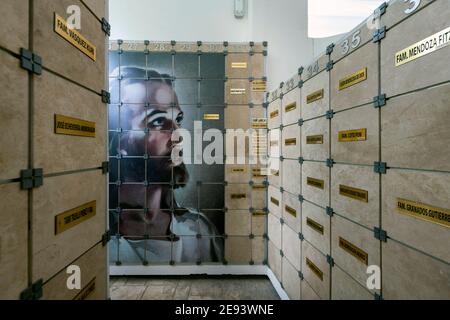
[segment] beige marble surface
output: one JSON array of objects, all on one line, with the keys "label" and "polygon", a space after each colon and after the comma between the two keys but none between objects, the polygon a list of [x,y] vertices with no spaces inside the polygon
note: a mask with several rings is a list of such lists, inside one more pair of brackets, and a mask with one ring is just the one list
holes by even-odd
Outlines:
[{"label": "beige marble surface", "polygon": [[382,267],[383,295],[385,299],[393,299],[436,300],[450,299],[450,266],[421,253],[411,249],[393,241],[389,241],[382,244],[383,263]]},{"label": "beige marble surface", "polygon": [[248,264],[251,260],[252,248],[252,244],[251,240],[248,236],[231,236],[225,239],[225,259],[231,264],[235,263],[242,264]]},{"label": "beige marble surface", "polygon": [[[386,37],[381,43],[381,84],[382,92],[387,94],[388,97],[397,94],[406,92],[449,80],[449,70],[447,61],[450,59],[450,46],[447,46],[403,65],[396,67],[395,64],[396,53],[428,37],[449,27],[448,20],[448,13],[450,9],[450,2],[438,0],[431,4],[415,15],[407,19],[387,32]],[[419,29],[417,25],[423,25]]]},{"label": "beige marble surface", "polygon": [[[316,119],[304,122],[303,126],[301,128],[301,136],[302,140],[301,147],[302,157],[307,160],[311,160],[324,161],[329,158],[329,142],[330,144],[329,131],[330,121],[325,117],[321,117]],[[319,144],[308,144],[307,139],[311,136],[323,136],[323,143]]]},{"label": "beige marble surface", "polygon": [[[34,26],[33,30],[34,52],[42,57],[45,66],[51,70],[59,73],[99,93],[105,89],[105,61],[106,37],[100,26],[99,22],[79,0],[64,0],[58,1],[48,0],[45,0],[34,3]],[[81,8],[82,24],[82,29],[80,33],[97,48],[96,61],[94,61],[80,51],[54,31],[54,12],[65,18],[65,13],[69,5],[77,5]]]},{"label": "beige marble surface", "polygon": [[[302,243],[302,270],[304,278],[321,299],[329,299],[330,279],[330,267],[328,263],[324,254],[320,252],[308,243],[308,242],[304,241]],[[322,280],[316,275],[306,263],[306,257],[324,274]]]},{"label": "beige marble surface", "polygon": [[0,281],[0,299],[18,299],[22,290],[27,287],[28,283],[27,265],[28,257],[28,234],[27,230],[28,214],[28,191],[21,191],[18,183],[8,184],[0,185],[0,209],[2,220],[0,227],[0,273],[2,276],[2,281]]},{"label": "beige marble surface", "polygon": [[[377,44],[370,42],[337,63],[336,63],[331,71],[331,85],[330,89],[331,99],[331,108],[335,111],[337,111],[352,107],[366,103],[372,102],[374,97],[378,94],[377,86],[378,80],[378,55]],[[339,81],[363,69],[363,68],[367,68],[367,79],[343,90],[339,90]]]},{"label": "beige marble surface", "polygon": [[[331,157],[334,161],[355,164],[362,164],[373,165],[374,161],[379,161],[379,150],[380,146],[379,141],[379,109],[375,109],[371,104],[342,112],[336,113],[331,121]],[[362,141],[349,141],[343,142],[339,141],[339,131],[366,129],[366,140]]]},{"label": "beige marble surface", "polygon": [[297,270],[285,257],[282,261],[282,283],[285,291],[291,300],[300,300],[301,294],[301,281]]},{"label": "beige marble surface", "polygon": [[282,248],[284,255],[284,259],[287,259],[298,272],[301,268],[301,242],[298,236],[298,233],[293,230],[288,226],[285,223],[282,227]]},{"label": "beige marble surface", "polygon": [[280,254],[280,248],[277,248],[272,241],[273,240],[269,240],[268,245],[268,265],[273,272],[276,278],[281,282],[282,280],[282,258]]},{"label": "beige marble surface", "polygon": [[[81,271],[81,288],[85,288],[90,281],[95,278],[95,290],[87,298],[87,300],[105,300],[107,297],[107,286],[106,253],[106,248],[100,243],[88,251],[72,264],[79,266]],[[82,290],[69,290],[67,287],[68,274],[64,268],[57,275],[44,285],[43,294],[43,300],[69,300],[74,298]]]},{"label": "beige marble surface", "polygon": [[[240,276],[221,278],[223,277],[210,277],[193,276],[189,277],[172,277],[168,278],[154,277],[144,277],[140,278],[124,277],[111,277],[111,300],[278,300],[280,299],[268,278],[260,276],[254,276],[244,277]],[[135,285],[131,283],[135,279],[140,279],[143,284]]]},{"label": "beige marble surface", "polygon": [[225,213],[225,233],[230,236],[248,236],[250,233],[251,213],[247,210],[230,210]]},{"label": "beige marble surface", "polygon": [[20,48],[28,48],[28,23],[29,19],[28,15],[29,11],[29,1],[3,0],[0,4],[0,12],[2,12],[2,27],[0,30],[0,46],[4,47],[16,53],[20,53]]},{"label": "beige marble surface", "polygon": [[107,2],[104,0],[82,0],[82,2],[84,2],[90,10],[92,10],[97,17],[97,18],[101,19],[104,17],[108,19],[108,17],[106,17],[106,12]]},{"label": "beige marble surface", "polygon": [[[305,120],[313,118],[322,115],[324,115],[329,108],[329,72],[323,72],[318,75],[310,80],[304,83],[302,90],[302,106],[301,117]],[[307,97],[312,94],[320,90],[323,90],[323,97],[320,99],[310,103],[307,103]]]},{"label": "beige marble surface", "polygon": [[[381,253],[380,250],[380,241],[374,237],[374,231],[363,228],[360,226],[336,215],[333,215],[331,223],[331,233],[332,237],[331,246],[331,250],[336,264],[348,273],[352,275],[354,279],[364,286],[365,286],[368,278],[367,267],[373,265],[380,266]],[[368,260],[367,265],[339,246],[339,238],[343,238],[354,246],[365,252],[368,256]],[[373,292],[379,292],[379,290],[373,290]]]},{"label": "beige marble surface", "polygon": [[374,300],[374,297],[366,287],[360,284],[353,279],[350,275],[346,273],[341,269],[336,266],[332,270],[332,282],[331,289],[332,287],[331,300]]},{"label": "beige marble surface", "polygon": [[[330,218],[326,214],[325,209],[324,209],[305,201],[302,204],[302,232],[306,240],[311,243],[321,251],[328,254],[330,251]],[[311,228],[307,223],[307,219],[310,219],[323,227],[323,235],[314,229]]]},{"label": "beige marble surface", "polygon": [[296,195],[300,194],[301,170],[301,166],[298,160],[285,159],[282,163],[283,170],[281,171],[283,188],[289,192]]},{"label": "beige marble surface", "polygon": [[450,84],[447,84],[390,99],[381,112],[381,141],[382,161],[387,162],[389,166],[407,168],[450,171],[450,146],[450,114],[449,110],[450,100]]},{"label": "beige marble surface", "polygon": [[226,129],[240,129],[247,130],[251,127],[250,110],[248,106],[237,105],[239,106],[228,105],[224,110],[224,116],[225,118],[224,125]]},{"label": "beige marble surface", "polygon": [[[0,109],[0,118],[2,122],[3,133],[0,137],[0,143],[2,147],[0,150],[0,179],[11,179],[20,177],[20,170],[25,169],[28,165],[28,138],[29,128],[28,124],[29,120],[28,113],[28,76],[27,71],[19,68],[19,60],[10,55],[4,51],[0,51],[0,71],[3,76],[0,80],[0,84],[2,88],[2,106]],[[5,4],[2,2],[1,7]]]}]

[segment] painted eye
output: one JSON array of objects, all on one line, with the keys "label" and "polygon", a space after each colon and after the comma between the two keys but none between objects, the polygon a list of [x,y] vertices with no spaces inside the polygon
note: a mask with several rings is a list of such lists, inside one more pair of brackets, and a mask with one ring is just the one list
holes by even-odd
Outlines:
[{"label": "painted eye", "polygon": [[184,116],[181,114],[177,116],[176,121],[177,124],[181,124],[181,123],[183,120]]},{"label": "painted eye", "polygon": [[154,127],[158,127],[163,126],[165,118],[164,117],[160,117],[154,120],[149,123],[150,125],[150,126]]}]

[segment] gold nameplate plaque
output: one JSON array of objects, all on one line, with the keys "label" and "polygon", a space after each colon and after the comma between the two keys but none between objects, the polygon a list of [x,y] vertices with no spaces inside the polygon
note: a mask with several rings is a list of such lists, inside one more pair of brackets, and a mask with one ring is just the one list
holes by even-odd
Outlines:
[{"label": "gold nameplate plaque", "polygon": [[252,213],[253,216],[265,216],[266,214],[267,213],[263,210],[254,210]]},{"label": "gold nameplate plaque", "polygon": [[277,110],[274,111],[270,113],[270,118],[272,119],[278,117],[279,113],[279,111]]},{"label": "gold nameplate plaque", "polygon": [[366,127],[361,129],[349,130],[344,131],[340,131],[338,134],[338,141],[341,142],[363,141],[367,141],[367,131]]},{"label": "gold nameplate plaque", "polygon": [[266,90],[266,81],[262,80],[253,80],[252,83],[252,91],[257,92],[265,92]]},{"label": "gold nameplate plaque", "polygon": [[312,136],[307,136],[306,139],[306,143],[309,144],[323,144],[323,135],[314,135]]},{"label": "gold nameplate plaque", "polygon": [[289,206],[285,205],[285,211],[295,217],[297,216],[297,213],[295,209]]},{"label": "gold nameplate plaque", "polygon": [[220,120],[220,114],[204,114],[203,116],[203,120]]},{"label": "gold nameplate plaque", "polygon": [[316,276],[322,281],[323,281],[323,273],[312,261],[307,258],[306,259],[306,263],[307,265]]},{"label": "gold nameplate plaque", "polygon": [[324,95],[324,89],[322,89],[317,91],[316,91],[307,96],[307,104],[309,104],[316,101],[323,99]]},{"label": "gold nameplate plaque", "polygon": [[231,64],[231,68],[234,69],[246,69],[247,67],[247,63],[245,62],[232,62]]},{"label": "gold nameplate plaque", "polygon": [[257,189],[258,191],[258,189],[262,190],[263,189],[267,189],[267,188],[266,186],[262,184],[263,185],[254,185],[253,184],[252,189]]},{"label": "gold nameplate plaque", "polygon": [[307,225],[314,230],[322,235],[324,234],[324,227],[320,224],[309,218],[307,218]]},{"label": "gold nameplate plaque", "polygon": [[248,195],[244,194],[240,193],[242,194],[231,194],[231,199],[244,199],[248,197],[246,196]]},{"label": "gold nameplate plaque", "polygon": [[364,68],[347,77],[344,78],[339,81],[339,90],[343,90],[366,80],[367,80],[367,68]]},{"label": "gold nameplate plaque", "polygon": [[253,168],[252,171],[252,176],[255,177],[266,177],[267,175],[267,168]]},{"label": "gold nameplate plaque", "polygon": [[252,128],[255,129],[266,129],[267,127],[267,118],[252,118]]},{"label": "gold nameplate plaque", "polygon": [[273,204],[277,206],[279,206],[279,200],[273,197],[270,198],[272,199],[270,199]]},{"label": "gold nameplate plaque", "polygon": [[244,88],[231,88],[230,90],[230,94],[233,95],[245,95],[246,93],[246,89]]},{"label": "gold nameplate plaque", "polygon": [[95,287],[96,282],[96,278],[94,277],[81,291],[77,294],[73,300],[84,300],[86,299],[94,293],[95,291],[96,285]]},{"label": "gold nameplate plaque", "polygon": [[317,179],[309,177],[307,177],[307,185],[321,189],[324,189],[324,180]]},{"label": "gold nameplate plaque", "polygon": [[54,130],[55,134],[71,135],[76,136],[91,137],[95,137],[96,131],[96,126],[95,122],[92,122],[60,115],[55,114],[54,119]]},{"label": "gold nameplate plaque", "polygon": [[95,216],[96,212],[96,200],[91,202],[87,203],[80,206],[64,212],[55,216],[55,235],[59,234]]},{"label": "gold nameplate plaque", "polygon": [[339,247],[340,247],[353,256],[360,261],[366,265],[368,265],[368,254],[364,251],[346,240],[340,237],[339,238]]},{"label": "gold nameplate plaque", "polygon": [[368,191],[343,185],[339,185],[339,194],[343,196],[348,197],[368,203]]},{"label": "gold nameplate plaque", "polygon": [[297,103],[295,102],[293,102],[285,106],[285,111],[286,113],[294,110],[297,108]]},{"label": "gold nameplate plaque", "polygon": [[429,54],[450,45],[450,27],[435,34],[404,49],[400,51],[395,54],[395,66],[397,67]]},{"label": "gold nameplate plaque", "polygon": [[244,168],[232,168],[231,171],[233,173],[245,173],[246,171],[246,169]]},{"label": "gold nameplate plaque", "polygon": [[449,228],[450,226],[450,210],[436,207],[408,200],[397,198],[397,207],[398,213],[410,216],[426,221],[433,223]]},{"label": "gold nameplate plaque", "polygon": [[61,17],[58,14],[54,13],[54,31],[63,38],[84,54],[94,61],[96,61],[96,47],[76,30],[74,29],[70,29],[66,21]]},{"label": "gold nameplate plaque", "polygon": [[288,138],[290,139],[285,139],[285,146],[295,146],[296,144],[296,140],[297,142],[296,138]]}]

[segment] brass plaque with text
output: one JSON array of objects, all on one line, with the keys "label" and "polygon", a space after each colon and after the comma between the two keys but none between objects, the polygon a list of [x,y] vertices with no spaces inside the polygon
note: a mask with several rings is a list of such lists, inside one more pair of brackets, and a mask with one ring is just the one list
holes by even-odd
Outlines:
[{"label": "brass plaque with text", "polygon": [[314,135],[312,136],[307,136],[306,139],[306,143],[309,144],[323,144],[323,135]]},{"label": "brass plaque with text", "polygon": [[363,141],[367,141],[367,131],[366,127],[361,129],[349,130],[343,131],[339,131],[338,136],[338,141],[341,142]]},{"label": "brass plaque with text", "polygon": [[307,104],[309,104],[316,101],[323,99],[324,95],[324,89],[320,89],[320,90],[314,92],[307,96]]},{"label": "brass plaque with text", "polygon": [[309,218],[307,218],[307,225],[317,232],[321,234],[322,236],[324,233],[324,227],[320,224]]},{"label": "brass plaque with text", "polygon": [[96,61],[96,47],[89,41],[84,37],[74,28],[70,28],[65,20],[55,12],[54,15],[54,31],[63,38],[84,54],[94,61]]},{"label": "brass plaque with text", "polygon": [[436,207],[421,203],[403,199],[397,197],[397,209],[400,214],[411,216],[415,218],[433,223],[449,228],[450,226],[450,210]]},{"label": "brass plaque with text", "polygon": [[306,259],[306,263],[307,265],[316,276],[322,281],[323,281],[323,273],[312,261],[307,258]]},{"label": "brass plaque with text", "polygon": [[95,216],[96,214],[96,201],[92,201],[75,208],[69,210],[55,216],[55,235],[59,234]]},{"label": "brass plaque with text", "polygon": [[355,188],[348,186],[343,185],[339,185],[339,194],[343,196],[348,197],[368,203],[368,191],[361,189]]},{"label": "brass plaque with text", "polygon": [[317,179],[309,177],[307,177],[307,185],[321,189],[324,189],[324,180]]},{"label": "brass plaque with text", "polygon": [[349,76],[344,78],[339,81],[339,90],[343,90],[366,80],[367,80],[367,68],[364,68],[360,70]]},{"label": "brass plaque with text", "polygon": [[368,265],[368,254],[364,251],[346,240],[341,237],[339,237],[339,247],[340,247],[347,252],[366,265]]},{"label": "brass plaque with text", "polygon": [[54,119],[54,130],[55,134],[71,135],[75,136],[90,137],[95,137],[96,133],[96,126],[95,122],[92,122],[75,118],[55,114]]}]

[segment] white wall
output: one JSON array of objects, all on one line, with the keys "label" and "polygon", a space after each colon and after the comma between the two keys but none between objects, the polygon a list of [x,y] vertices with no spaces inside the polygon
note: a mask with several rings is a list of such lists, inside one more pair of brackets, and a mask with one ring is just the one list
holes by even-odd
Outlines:
[{"label": "white wall", "polygon": [[234,6],[234,0],[110,0],[110,22],[112,26],[111,39],[169,41],[167,40],[188,41],[202,41],[221,42],[226,40],[231,42],[268,41],[268,89],[274,89],[282,81],[286,80],[295,73],[299,66],[310,63],[314,55],[314,49],[313,40],[307,38],[308,25],[307,16],[307,0],[248,0],[248,15],[242,19],[236,19],[233,12]]},{"label": "white wall", "polygon": [[234,14],[234,0],[110,0],[110,22],[112,26],[111,39],[168,41],[168,40],[187,41],[204,41],[217,42],[228,41],[233,42],[250,41],[249,18],[235,19]]}]

